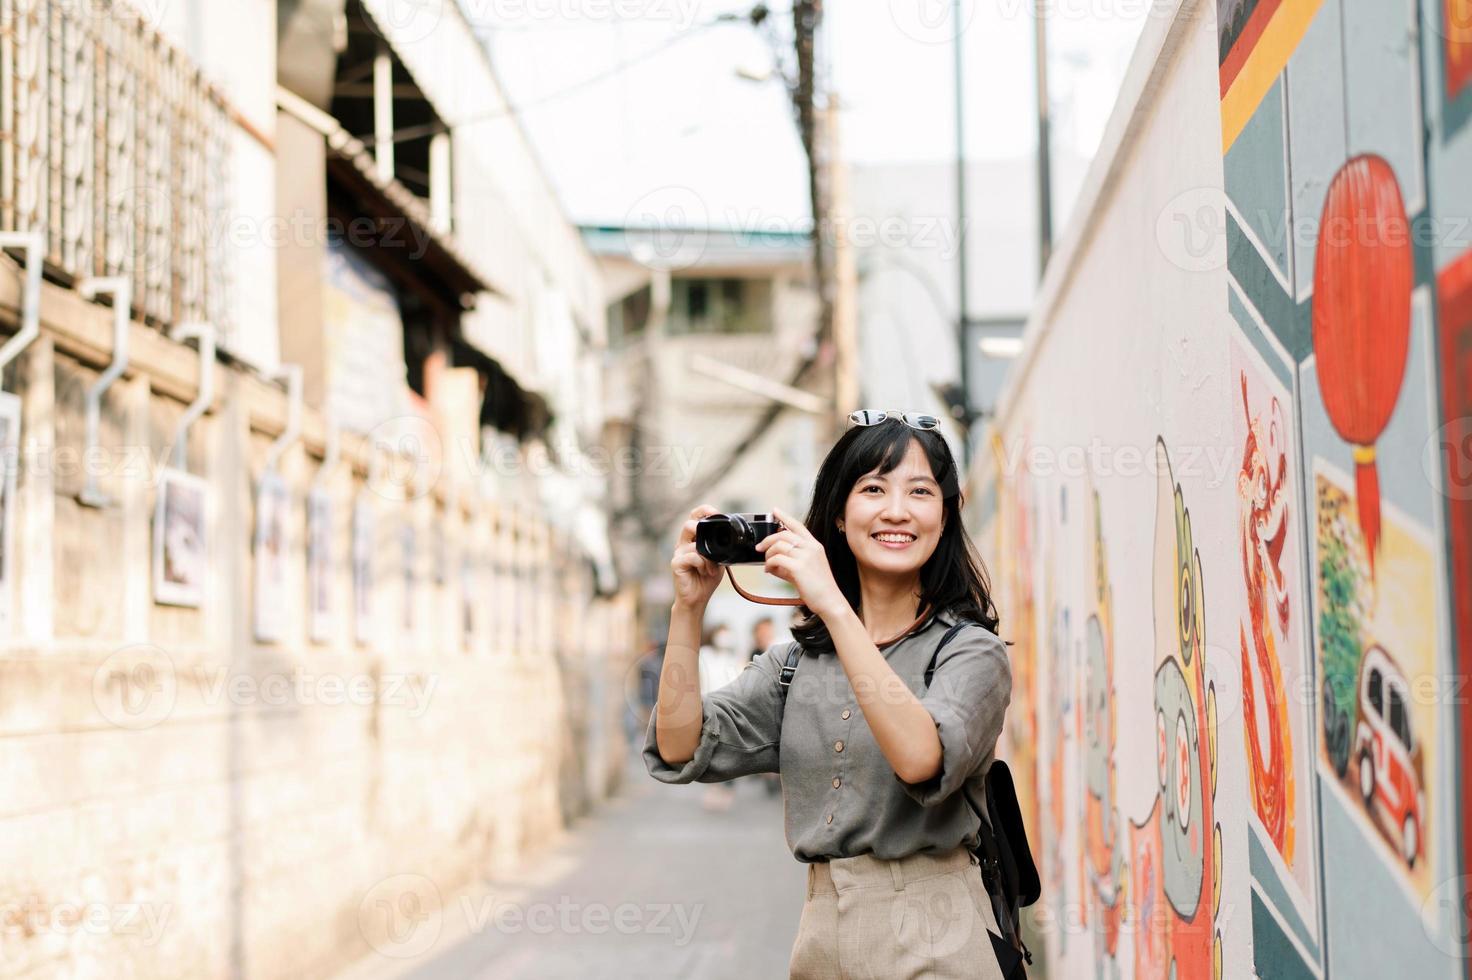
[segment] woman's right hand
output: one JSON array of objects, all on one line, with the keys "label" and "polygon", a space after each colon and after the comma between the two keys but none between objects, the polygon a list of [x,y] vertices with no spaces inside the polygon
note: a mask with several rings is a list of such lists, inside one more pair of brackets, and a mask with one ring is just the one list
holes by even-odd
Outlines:
[{"label": "woman's right hand", "polygon": [[709,505],[701,505],[691,511],[690,518],[684,524],[670,565],[674,581],[675,603],[688,608],[703,608],[719,584],[723,573],[720,565],[710,561],[697,552],[695,542],[696,525],[701,518],[721,513],[718,509]]}]

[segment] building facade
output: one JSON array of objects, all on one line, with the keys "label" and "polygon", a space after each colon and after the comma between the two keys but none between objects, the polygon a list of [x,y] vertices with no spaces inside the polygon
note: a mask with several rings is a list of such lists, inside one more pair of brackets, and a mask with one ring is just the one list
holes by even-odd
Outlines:
[{"label": "building facade", "polygon": [[615,785],[635,609],[609,567],[598,480],[570,449],[602,434],[594,379],[606,327],[598,266],[555,200],[511,118],[483,52],[451,4],[429,24],[394,18],[395,6],[369,2],[88,4],[36,0],[0,4],[0,198],[0,319],[7,334],[0,411],[8,468],[0,511],[0,616],[5,620],[0,745],[12,777],[4,813],[4,903],[13,915],[0,958],[5,975],[321,976],[367,953],[401,950],[409,897],[425,910],[533,851]]}]

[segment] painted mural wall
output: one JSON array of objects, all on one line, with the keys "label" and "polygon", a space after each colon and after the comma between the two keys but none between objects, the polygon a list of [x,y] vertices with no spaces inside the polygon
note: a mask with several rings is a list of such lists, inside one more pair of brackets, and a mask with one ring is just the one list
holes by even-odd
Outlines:
[{"label": "painted mural wall", "polygon": [[1032,919],[1049,976],[1466,978],[1472,902],[1466,845],[1472,834],[1472,463],[1472,0],[1191,0],[1149,26],[1073,229],[1059,252],[971,487],[970,518],[991,570],[1014,669],[1014,699],[1002,750],[1014,766],[1045,890]]}]

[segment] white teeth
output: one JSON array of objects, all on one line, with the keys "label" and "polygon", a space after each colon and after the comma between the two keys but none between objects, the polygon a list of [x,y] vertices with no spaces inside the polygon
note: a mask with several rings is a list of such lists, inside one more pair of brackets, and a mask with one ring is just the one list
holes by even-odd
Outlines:
[{"label": "white teeth", "polygon": [[884,541],[889,541],[899,543],[904,543],[914,540],[914,536],[902,533],[881,533],[874,536],[877,540]]}]

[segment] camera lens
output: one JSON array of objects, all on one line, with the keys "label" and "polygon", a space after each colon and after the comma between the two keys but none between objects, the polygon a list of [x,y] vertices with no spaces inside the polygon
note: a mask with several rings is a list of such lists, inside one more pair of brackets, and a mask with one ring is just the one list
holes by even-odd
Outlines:
[{"label": "camera lens", "polygon": [[706,541],[713,552],[723,553],[728,552],[734,542],[734,530],[729,521],[713,521],[706,526]]},{"label": "camera lens", "polygon": [[751,546],[755,544],[752,527],[740,514],[729,515],[730,543],[732,547],[741,546]]}]

